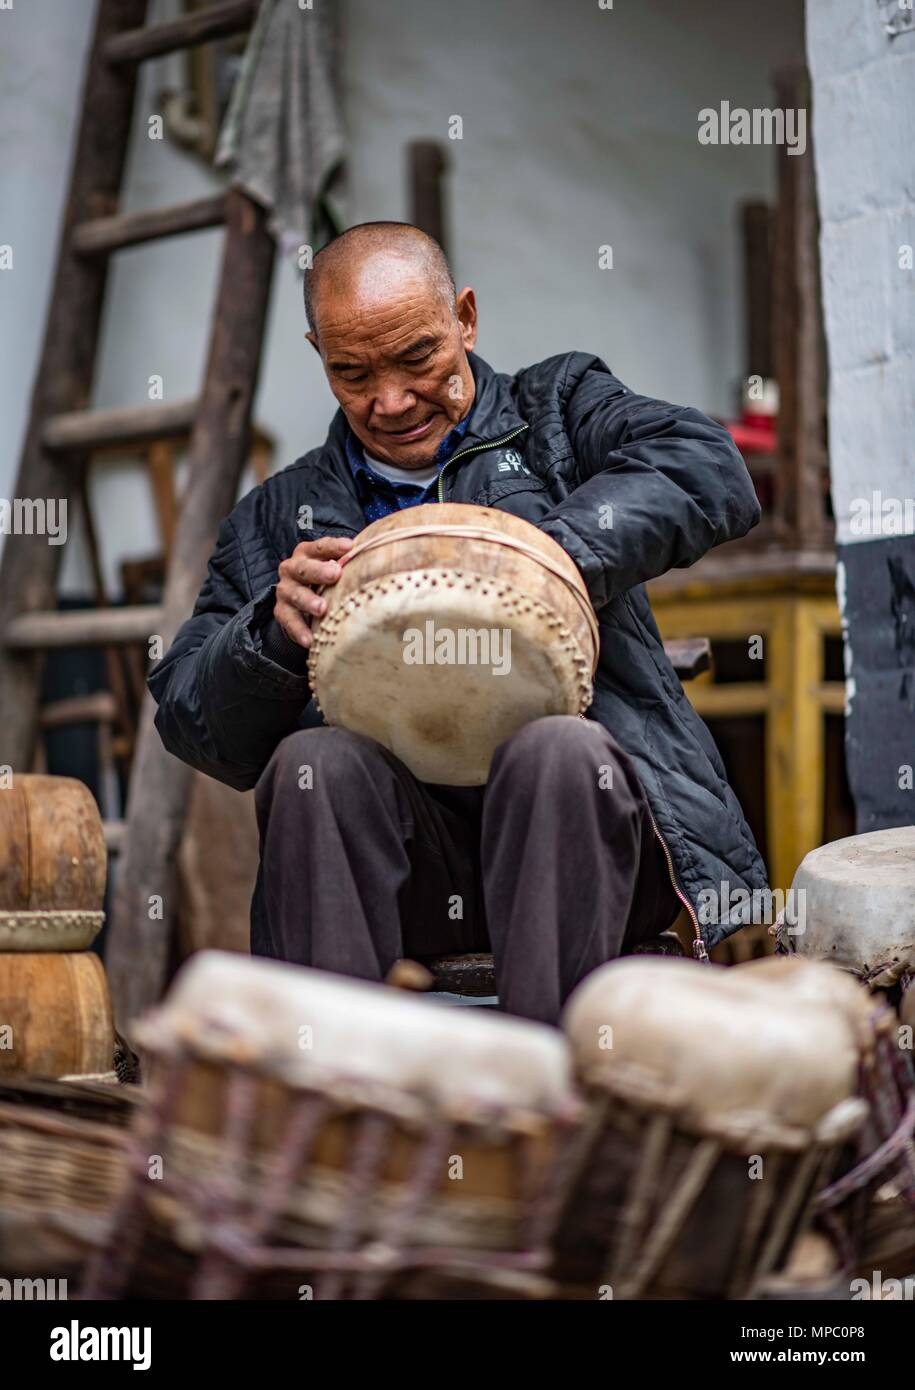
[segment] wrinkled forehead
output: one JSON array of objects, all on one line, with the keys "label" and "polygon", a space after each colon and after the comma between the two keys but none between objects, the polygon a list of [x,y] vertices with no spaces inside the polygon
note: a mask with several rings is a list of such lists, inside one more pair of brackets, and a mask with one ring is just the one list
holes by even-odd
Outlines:
[{"label": "wrinkled forehead", "polygon": [[334,262],[321,272],[316,288],[315,316],[322,347],[326,350],[332,342],[338,351],[350,342],[366,345],[400,344],[401,340],[419,332],[442,333],[453,319],[453,294],[448,292],[433,267],[419,259],[396,256],[389,253],[375,253]]}]

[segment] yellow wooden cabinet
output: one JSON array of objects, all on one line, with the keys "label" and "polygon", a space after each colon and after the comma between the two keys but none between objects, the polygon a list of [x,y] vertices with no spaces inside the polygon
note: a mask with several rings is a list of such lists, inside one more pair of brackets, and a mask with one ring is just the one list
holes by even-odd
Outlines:
[{"label": "yellow wooden cabinet", "polygon": [[835,593],[835,560],[830,552],[787,552],[777,549],[742,554],[725,546],[689,570],[676,571],[647,586],[661,634],[666,639],[704,636],[715,641],[745,642],[763,655],[763,679],[717,683],[715,668],[684,686],[689,699],[703,719],[761,715],[764,722],[765,825],[772,888],[789,889],[797,865],[808,851],[824,842],[824,794],[825,780],[824,715],[844,712],[844,681],[825,678],[825,639],[842,635]]}]

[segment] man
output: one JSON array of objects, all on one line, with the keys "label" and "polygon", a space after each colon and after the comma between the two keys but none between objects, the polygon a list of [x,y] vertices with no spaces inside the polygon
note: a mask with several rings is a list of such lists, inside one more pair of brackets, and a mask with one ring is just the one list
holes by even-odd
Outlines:
[{"label": "man", "polygon": [[[150,677],[161,738],[174,755],[239,789],[255,787],[262,859],[252,911],[252,951],[365,978],[382,979],[396,959],[492,948],[501,1004],[507,1011],[553,1023],[573,986],[590,970],[671,925],[682,904],[688,911],[701,953],[732,930],[727,920],[699,924],[700,893],[765,887],[764,869],[711,737],[688,703],[665,655],[642,584],[751,529],[760,511],[747,471],[727,432],[701,413],[632,394],[590,353],[566,352],[507,377],[473,354],[478,320],[473,289],[456,290],[438,243],[407,224],[371,223],[350,229],[318,253],[304,283],[309,333],[339,407],[325,442],[245,496],[223,524],[196,609]],[[340,561],[365,523],[399,508],[436,500],[483,504],[526,518],[562,544],[582,573],[600,622],[600,657],[589,719],[551,717],[529,724],[497,750],[485,789],[421,785],[394,756],[367,738],[321,725],[310,698],[306,671],[312,620],[326,609],[318,590],[337,581]]]}]

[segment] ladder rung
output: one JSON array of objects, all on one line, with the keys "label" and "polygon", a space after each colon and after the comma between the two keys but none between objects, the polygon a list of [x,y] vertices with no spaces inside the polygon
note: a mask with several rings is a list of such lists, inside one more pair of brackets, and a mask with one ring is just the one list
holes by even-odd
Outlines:
[{"label": "ladder rung", "polygon": [[21,614],[9,621],[4,636],[5,646],[14,649],[36,649],[146,642],[151,635],[161,631],[165,610],[159,605],[135,605],[130,606],[62,611],[37,611]]},{"label": "ladder rung", "polygon": [[47,729],[81,723],[111,723],[117,718],[117,709],[114,697],[110,691],[101,690],[90,694],[69,697],[54,701],[42,706],[39,715],[41,727]]},{"label": "ladder rung", "polygon": [[193,427],[198,401],[194,398],[156,405],[63,413],[52,417],[46,422],[42,436],[43,447],[52,452],[71,451],[90,451],[97,448],[137,444],[188,433]]},{"label": "ladder rung", "polygon": [[77,225],[72,232],[71,245],[74,252],[80,255],[98,255],[141,243],[223,224],[225,220],[225,194],[137,213],[112,215],[89,220]]},{"label": "ladder rung", "polygon": [[228,0],[205,10],[196,12],[184,18],[159,25],[128,30],[111,38],[105,46],[105,57],[113,64],[136,63],[239,32],[249,27],[258,5],[258,0]]},{"label": "ladder rung", "polygon": [[102,822],[103,833],[106,847],[109,855],[122,853],[126,834],[126,820],[107,820]]}]

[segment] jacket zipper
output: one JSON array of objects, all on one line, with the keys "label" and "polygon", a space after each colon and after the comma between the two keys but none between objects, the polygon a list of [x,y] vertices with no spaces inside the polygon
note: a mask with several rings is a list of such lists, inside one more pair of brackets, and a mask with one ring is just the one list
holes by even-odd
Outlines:
[{"label": "jacket zipper", "polygon": [[440,504],[444,501],[443,488],[443,477],[449,466],[464,456],[501,446],[529,428],[529,424],[523,424],[505,436],[495,440],[472,446],[460,451],[447,460],[439,473],[437,491],[437,499]]},{"label": "jacket zipper", "polygon": [[696,959],[703,962],[709,962],[708,952],[694,908],[679,885],[675,875],[671,853],[667,844],[658,827],[650,807],[647,806],[649,817],[655,834],[662,848],[667,864],[671,885],[675,894],[687,912],[694,930],[693,953]]}]

